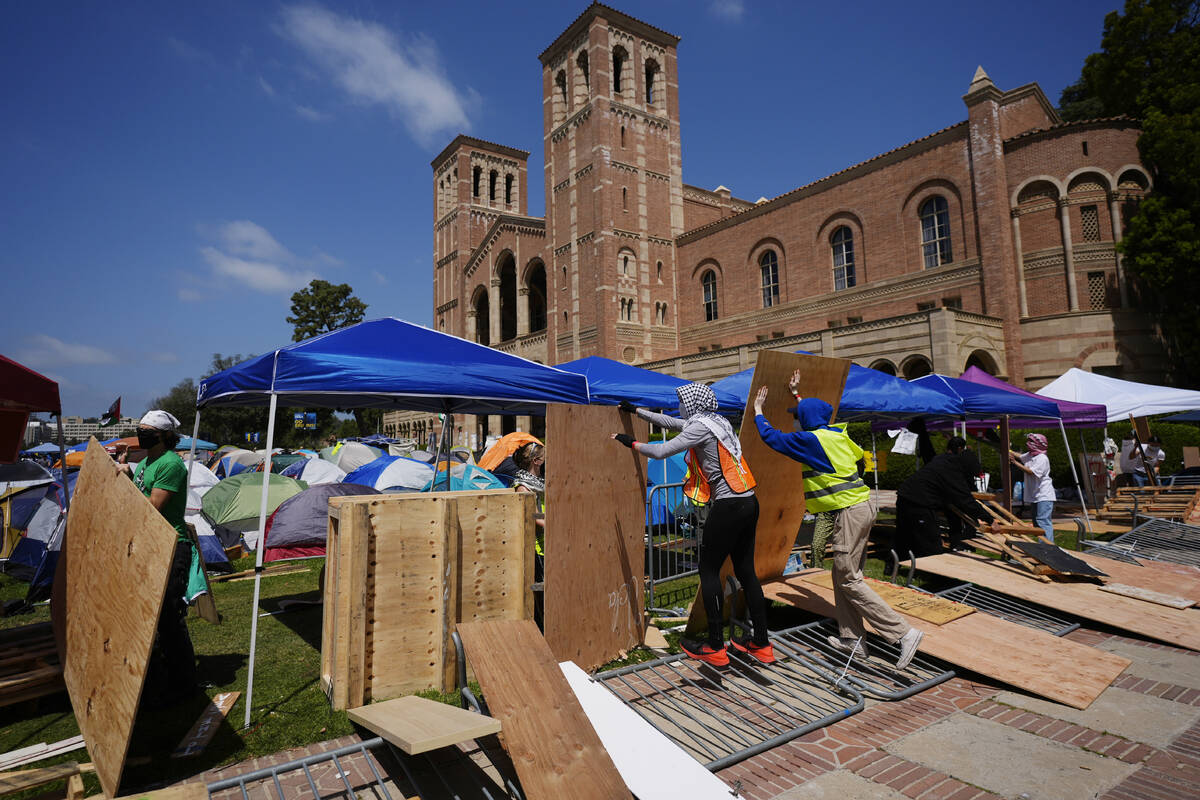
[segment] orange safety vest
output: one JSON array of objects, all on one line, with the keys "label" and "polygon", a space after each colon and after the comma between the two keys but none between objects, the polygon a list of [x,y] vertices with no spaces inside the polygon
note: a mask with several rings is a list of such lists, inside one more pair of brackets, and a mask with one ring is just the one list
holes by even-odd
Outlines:
[{"label": "orange safety vest", "polygon": [[[728,449],[718,441],[717,444],[722,475],[733,492],[740,494],[747,492],[756,486],[756,482],[743,456],[735,461]],[[694,449],[690,449],[684,458],[689,468],[682,491],[694,504],[702,505],[707,503],[711,495],[710,483],[699,467],[700,458]]]}]

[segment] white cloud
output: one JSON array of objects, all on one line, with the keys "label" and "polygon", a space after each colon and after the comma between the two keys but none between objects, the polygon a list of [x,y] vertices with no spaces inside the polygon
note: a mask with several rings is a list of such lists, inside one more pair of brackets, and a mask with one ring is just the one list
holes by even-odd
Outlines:
[{"label": "white cloud", "polygon": [[210,66],[215,66],[218,62],[213,54],[204,49],[172,36],[168,36],[167,41],[170,48],[181,58],[185,60]]},{"label": "white cloud", "polygon": [[272,97],[275,96],[276,92],[273,86],[260,75],[259,75],[257,79],[260,87],[265,94]]},{"label": "white cloud", "polygon": [[298,116],[311,121],[320,122],[330,119],[330,115],[324,113],[305,105],[299,104],[295,104],[294,109]]},{"label": "white cloud", "polygon": [[227,252],[236,256],[241,256],[263,261],[289,261],[293,259],[292,254],[284,247],[263,227],[251,221],[245,220],[238,220],[223,224],[217,234]]},{"label": "white cloud", "polygon": [[388,278],[382,273],[377,270],[373,270],[371,273],[372,276],[376,281],[379,285],[384,285],[388,283]]},{"label": "white cloud", "polygon": [[164,351],[153,351],[146,354],[149,361],[166,364],[172,364],[179,362],[179,357],[176,353]]},{"label": "white cloud", "polygon": [[204,300],[204,295],[199,291],[195,289],[185,287],[179,289],[177,293],[179,300],[187,302],[198,302]]},{"label": "white cloud", "polygon": [[203,247],[201,253],[217,275],[236,280],[255,290],[272,293],[284,293],[297,290],[317,276],[313,273],[308,271],[292,271],[278,264],[244,259],[223,252],[214,247]]},{"label": "white cloud", "polygon": [[285,8],[280,33],[302,49],[325,73],[326,77],[360,103],[381,106],[402,121],[416,139],[428,144],[441,132],[467,130],[469,93],[462,92],[453,85],[443,70],[435,43],[426,37],[419,37],[403,42],[381,25],[336,14],[318,5],[302,5]]},{"label": "white cloud", "polygon": [[17,359],[34,367],[87,365],[116,363],[116,358],[104,349],[85,344],[69,343],[44,334],[37,334],[26,338],[27,348],[18,352]]},{"label": "white cloud", "polygon": [[712,0],[709,4],[709,9],[712,14],[722,19],[734,21],[740,21],[743,17],[745,13],[745,6],[743,0]]}]

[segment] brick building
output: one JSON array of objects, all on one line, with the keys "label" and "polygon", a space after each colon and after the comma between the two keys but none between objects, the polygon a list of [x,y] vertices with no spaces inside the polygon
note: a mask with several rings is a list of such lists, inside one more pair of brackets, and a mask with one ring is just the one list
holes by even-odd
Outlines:
[{"label": "brick building", "polygon": [[[1030,389],[1040,387],[1072,366],[1155,382],[1166,370],[1154,321],[1138,310],[1115,248],[1132,205],[1150,189],[1150,178],[1138,160],[1136,121],[1120,118],[1064,123],[1036,83],[1002,92],[980,67],[966,89],[963,121],[773,199],[741,200],[722,185],[708,191],[682,180],[676,36],[596,2],[541,53],[546,216],[531,216],[527,206],[528,152],[466,136],[456,137],[434,160],[434,324],[438,329],[548,364],[599,355],[706,382],[752,365],[760,348],[806,349],[911,378],[933,371],[956,375],[972,363]],[[465,422],[464,434],[500,433],[527,421],[496,418]],[[420,416],[396,413],[385,419],[385,431],[411,436]]]}]

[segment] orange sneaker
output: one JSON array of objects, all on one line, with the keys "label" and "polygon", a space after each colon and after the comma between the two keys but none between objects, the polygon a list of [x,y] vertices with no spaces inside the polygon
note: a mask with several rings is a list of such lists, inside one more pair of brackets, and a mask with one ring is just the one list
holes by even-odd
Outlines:
[{"label": "orange sneaker", "polygon": [[681,649],[690,657],[718,667],[728,666],[729,658],[725,648],[715,649],[706,642],[700,642],[682,637],[679,641]]},{"label": "orange sneaker", "polygon": [[773,652],[773,646],[769,643],[762,646],[756,645],[749,636],[735,636],[731,637],[730,644],[737,650],[753,657],[763,664],[770,664],[775,663],[776,659]]}]

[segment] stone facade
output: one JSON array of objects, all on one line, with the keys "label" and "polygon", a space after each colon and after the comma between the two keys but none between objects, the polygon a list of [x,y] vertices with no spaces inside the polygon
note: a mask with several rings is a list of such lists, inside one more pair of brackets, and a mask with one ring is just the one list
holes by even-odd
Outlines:
[{"label": "stone facade", "polygon": [[[1074,365],[1159,382],[1166,364],[1154,321],[1141,313],[1115,247],[1131,210],[1152,184],[1137,155],[1138,124],[1122,117],[1065,124],[1036,83],[1001,92],[980,67],[966,89],[964,121],[770,200],[736,199],[724,185],[710,190],[682,183],[676,37],[599,3],[589,6],[541,55],[546,216],[530,217],[526,202],[528,152],[460,135],[434,161],[434,324],[438,329],[551,365],[594,354],[698,380],[713,380],[750,366],[761,348],[806,349],[912,378],[933,371],[956,375],[972,363],[1034,390]],[[477,435],[530,427],[530,420],[463,421]],[[392,414],[385,418],[385,431],[410,435],[420,415]]]}]

